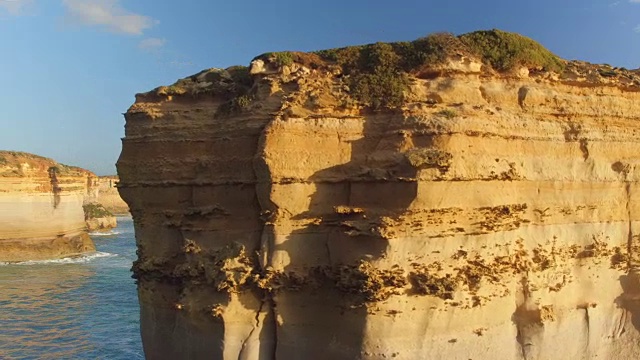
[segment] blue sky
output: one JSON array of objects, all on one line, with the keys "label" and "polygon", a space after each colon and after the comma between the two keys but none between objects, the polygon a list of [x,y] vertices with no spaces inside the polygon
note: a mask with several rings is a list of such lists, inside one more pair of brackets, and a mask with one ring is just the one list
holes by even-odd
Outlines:
[{"label": "blue sky", "polygon": [[634,68],[640,67],[640,0],[542,0],[534,1],[494,0],[389,1],[375,0],[272,1],[160,0],[0,0],[0,149],[26,151],[53,158],[61,162],[87,168],[101,175],[114,173],[124,131],[123,114],[134,100],[134,94],[167,84],[205,68],[247,64],[254,56],[267,51],[298,50],[303,51],[382,41],[412,40],[433,32],[448,31],[456,34],[494,28],[521,33],[537,40],[561,57]]}]

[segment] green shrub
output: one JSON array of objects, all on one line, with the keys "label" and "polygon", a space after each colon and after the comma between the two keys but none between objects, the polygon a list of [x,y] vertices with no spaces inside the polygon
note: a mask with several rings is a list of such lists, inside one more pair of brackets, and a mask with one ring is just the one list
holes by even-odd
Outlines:
[{"label": "green shrub", "polygon": [[521,35],[497,30],[489,30],[487,31],[478,31],[462,35],[459,38],[471,51],[482,59],[486,63],[491,65],[495,70],[502,71],[512,70],[518,66],[538,67],[542,67],[546,70],[560,72],[564,69],[564,64],[562,60],[538,43],[531,39]]},{"label": "green shrub", "polygon": [[436,113],[436,114],[441,116],[447,119],[452,119],[456,117],[457,116],[457,112],[455,110],[451,109],[444,109],[440,111]]},{"label": "green shrub", "polygon": [[246,66],[233,66],[226,69],[226,70],[230,75],[235,84],[242,86],[246,88],[250,88],[253,84],[253,79],[250,74],[250,68]]},{"label": "green shrub", "polygon": [[349,76],[346,80],[351,95],[359,102],[374,109],[391,108],[399,107],[403,103],[405,91],[409,88],[409,78],[402,68],[402,57],[396,53],[393,46],[387,43],[377,43],[369,45],[327,50],[316,52],[323,59],[340,65],[344,74]]},{"label": "green shrub", "polygon": [[278,66],[286,66],[291,65],[294,61],[294,57],[292,53],[288,51],[284,51],[282,52],[269,52],[257,57],[258,58],[266,58],[268,59]]},{"label": "green shrub", "polygon": [[254,100],[254,96],[249,94],[245,94],[243,95],[239,95],[220,105],[216,111],[216,116],[228,116],[237,114],[241,113],[245,111],[250,107]]},{"label": "green shrub", "polygon": [[96,203],[91,203],[83,205],[84,214],[85,216],[85,220],[97,218],[101,218],[113,216],[113,214],[106,209],[102,204]]},{"label": "green shrub", "polygon": [[454,35],[450,33],[435,33],[411,42],[403,42],[393,43],[394,47],[403,60],[403,69],[409,72],[420,68],[426,65],[435,65],[443,63],[447,59],[448,55],[455,53],[469,53],[468,48]]},{"label": "green shrub", "polygon": [[377,43],[361,48],[357,68],[349,70],[353,75],[349,78],[348,83],[352,96],[362,103],[375,109],[388,108],[393,108],[401,106],[404,100],[404,94],[408,89],[410,84],[407,74],[403,72],[400,67],[401,63],[401,57],[395,53],[392,45],[383,43]]}]

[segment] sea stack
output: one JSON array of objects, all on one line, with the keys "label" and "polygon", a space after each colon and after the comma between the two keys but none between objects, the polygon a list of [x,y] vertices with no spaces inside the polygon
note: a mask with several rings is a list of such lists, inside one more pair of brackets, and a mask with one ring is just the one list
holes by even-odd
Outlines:
[{"label": "sea stack", "polygon": [[109,212],[115,215],[129,215],[129,210],[128,206],[121,197],[117,189],[117,185],[119,181],[118,176],[98,176],[98,192],[96,200],[99,203]]},{"label": "sea stack", "polygon": [[31,260],[46,260],[79,255],[88,252],[96,251],[94,245],[86,231],[83,208],[83,201],[92,188],[92,180],[96,176],[87,170],[58,163],[54,160],[27,153],[10,151],[0,151],[0,262],[17,262]]},{"label": "sea stack", "polygon": [[449,359],[640,359],[638,258],[640,226],[640,75],[638,71],[560,59],[529,38],[494,30],[461,35],[437,34],[411,42],[375,44],[309,53],[285,52],[264,54],[254,59],[249,67],[210,69],[138,96],[126,115],[126,134],[118,163],[119,189],[134,218],[139,257],[132,268],[138,282],[144,350],[148,359]]},{"label": "sea stack", "polygon": [[93,231],[104,232],[117,227],[117,220],[115,216],[101,204],[96,202],[89,202],[85,201],[83,208],[87,230],[93,232]]}]

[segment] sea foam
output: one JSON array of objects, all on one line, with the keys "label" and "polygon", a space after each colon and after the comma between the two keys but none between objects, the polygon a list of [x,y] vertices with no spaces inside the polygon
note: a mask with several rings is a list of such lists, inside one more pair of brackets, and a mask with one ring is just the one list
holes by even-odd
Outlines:
[{"label": "sea foam", "polygon": [[71,264],[86,263],[99,258],[115,257],[119,255],[106,252],[98,252],[77,256],[57,259],[45,260],[33,260],[21,262],[10,263],[4,262],[0,262],[0,266],[3,265],[37,265],[60,264]]}]

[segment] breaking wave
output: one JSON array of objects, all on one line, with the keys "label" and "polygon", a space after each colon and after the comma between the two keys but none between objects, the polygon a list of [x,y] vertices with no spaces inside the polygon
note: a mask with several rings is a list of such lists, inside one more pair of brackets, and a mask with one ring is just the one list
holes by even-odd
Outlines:
[{"label": "breaking wave", "polygon": [[101,258],[114,257],[119,255],[106,252],[96,252],[84,255],[83,255],[64,258],[47,260],[33,260],[21,262],[11,263],[4,262],[0,262],[0,265],[37,265],[60,264],[71,264],[86,263],[91,261],[95,259]]},{"label": "breaking wave", "polygon": [[108,231],[106,232],[92,232],[88,234],[91,236],[97,236],[95,237],[104,236],[113,236],[121,234],[121,232],[117,231]]}]

